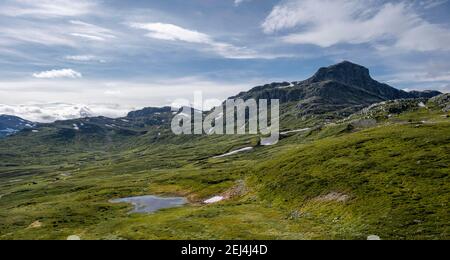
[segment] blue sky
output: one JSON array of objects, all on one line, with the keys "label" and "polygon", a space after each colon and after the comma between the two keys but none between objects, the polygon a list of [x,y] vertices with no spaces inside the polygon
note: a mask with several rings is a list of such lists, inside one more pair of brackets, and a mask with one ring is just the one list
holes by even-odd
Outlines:
[{"label": "blue sky", "polygon": [[169,105],[173,99],[191,97],[194,90],[203,90],[205,97],[222,99],[257,85],[278,81],[293,81],[305,79],[322,66],[327,66],[343,60],[349,60],[370,68],[375,78],[401,89],[437,89],[448,93],[450,88],[450,0],[407,0],[403,1],[365,0],[153,0],[78,0],[1,0],[0,5],[0,113],[15,114],[34,119],[29,113],[33,110],[44,112],[47,103],[56,111],[55,104],[87,106],[99,113],[110,115],[122,114],[129,110],[147,106]]}]

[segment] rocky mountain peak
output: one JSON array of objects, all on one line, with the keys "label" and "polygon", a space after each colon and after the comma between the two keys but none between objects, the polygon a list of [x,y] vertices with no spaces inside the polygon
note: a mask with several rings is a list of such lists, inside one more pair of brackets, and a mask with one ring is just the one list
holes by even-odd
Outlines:
[{"label": "rocky mountain peak", "polygon": [[368,85],[367,84],[372,82],[373,80],[370,75],[369,69],[360,65],[347,61],[345,61],[328,67],[324,67],[319,69],[314,76],[307,80],[309,84],[310,83],[321,82],[331,80],[341,82],[347,85],[360,86]]},{"label": "rocky mountain peak", "polygon": [[128,118],[147,117],[152,116],[156,114],[166,113],[170,113],[171,111],[171,107],[163,107],[159,108],[153,107],[147,107],[140,110],[129,112],[127,116]]}]

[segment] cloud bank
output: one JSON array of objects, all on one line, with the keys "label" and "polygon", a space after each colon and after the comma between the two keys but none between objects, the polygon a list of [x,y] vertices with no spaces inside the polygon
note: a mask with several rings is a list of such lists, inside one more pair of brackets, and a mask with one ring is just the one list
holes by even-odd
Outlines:
[{"label": "cloud bank", "polygon": [[328,47],[339,44],[369,44],[381,48],[397,48],[401,50],[416,51],[425,51],[450,50],[450,29],[441,25],[431,23],[423,19],[415,10],[410,2],[397,2],[381,4],[378,0],[288,0],[274,7],[261,26],[266,34],[281,34],[281,38],[284,42],[294,44],[310,44],[322,47]]},{"label": "cloud bank", "polygon": [[175,9],[162,0],[148,1],[131,0],[127,1],[77,0],[2,0],[0,4],[0,20],[3,25],[0,32],[0,104],[38,104],[60,102],[68,104],[120,104],[127,107],[159,106],[170,104],[170,99],[191,96],[192,91],[200,89],[214,98],[225,98],[256,85],[274,81],[294,81],[306,78],[318,68],[346,59],[370,68],[376,78],[400,88],[431,89],[448,90],[450,65],[450,21],[446,11],[450,6],[450,0],[295,0],[261,1],[243,5],[251,0],[207,1],[181,1]]},{"label": "cloud bank", "polygon": [[130,27],[149,31],[146,35],[147,37],[160,40],[172,41],[176,41],[194,44],[200,44],[206,46],[208,50],[217,54],[225,58],[234,59],[269,59],[274,58],[277,56],[260,54],[253,50],[243,47],[239,47],[232,44],[215,40],[214,38],[207,34],[193,30],[187,29],[173,24],[159,23],[129,23]]},{"label": "cloud bank", "polygon": [[[82,117],[80,111],[71,107],[81,108],[86,107],[93,111],[93,115],[101,115],[113,117],[121,116],[126,112],[150,106],[156,107],[169,106],[174,100],[181,99],[192,100],[194,91],[201,91],[205,99],[214,99],[223,100],[243,90],[247,90],[252,86],[256,85],[256,82],[234,83],[215,82],[207,79],[197,78],[178,78],[169,80],[161,80],[155,79],[148,82],[113,81],[92,81],[83,79],[75,80],[59,79],[61,80],[44,79],[15,82],[0,82],[0,96],[8,95],[8,100],[0,101],[0,114],[16,115],[32,121],[47,122],[62,119]],[[58,102],[48,102],[48,100],[57,100]]]},{"label": "cloud bank", "polygon": [[30,103],[32,104],[8,105],[0,104],[0,114],[14,115],[33,122],[48,123],[60,120],[65,120],[88,117],[99,116],[105,116],[113,118],[123,117],[129,112],[130,108],[125,108],[118,105],[110,104],[88,104],[90,105],[82,104],[58,103],[48,103],[42,104]]}]

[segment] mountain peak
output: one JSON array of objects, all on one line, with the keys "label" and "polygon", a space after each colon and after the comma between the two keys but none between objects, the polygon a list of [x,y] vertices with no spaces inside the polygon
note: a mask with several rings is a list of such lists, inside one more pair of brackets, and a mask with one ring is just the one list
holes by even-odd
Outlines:
[{"label": "mountain peak", "polygon": [[170,113],[171,111],[171,107],[163,107],[159,108],[153,107],[147,107],[140,110],[134,111],[129,112],[127,116],[129,118],[146,117],[151,116],[157,114],[166,113]]},{"label": "mountain peak", "polygon": [[343,61],[343,62],[327,67],[320,68],[313,77],[308,80],[309,83],[313,83],[318,82],[330,80],[337,81],[349,85],[354,85],[359,86],[366,85],[374,80],[370,76],[369,69],[363,66],[347,61]]},{"label": "mountain peak", "polygon": [[27,128],[31,128],[35,125],[31,122],[16,116],[8,115],[0,115],[0,138],[17,133],[18,132],[23,129]]}]

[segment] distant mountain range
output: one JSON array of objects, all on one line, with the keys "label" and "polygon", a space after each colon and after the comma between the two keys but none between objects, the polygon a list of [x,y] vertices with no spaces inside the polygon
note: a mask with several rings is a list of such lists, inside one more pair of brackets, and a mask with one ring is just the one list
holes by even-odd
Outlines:
[{"label": "distant mountain range", "polygon": [[[232,99],[279,99],[281,103],[281,124],[283,128],[294,128],[313,118],[315,123],[318,120],[331,120],[344,118],[372,104],[389,100],[419,98],[431,98],[442,93],[430,90],[421,92],[417,91],[407,92],[376,81],[370,76],[369,69],[351,62],[345,61],[327,68],[321,68],[310,78],[305,81],[273,83],[257,87],[229,98]],[[163,127],[168,128],[173,114],[170,107],[155,108],[150,107],[128,113],[126,117],[115,119],[104,117],[91,117],[92,113],[86,108],[81,107],[77,112],[82,119],[65,120],[47,124],[37,124],[37,127],[54,128],[58,129],[57,134],[64,138],[73,137],[79,134],[99,135],[103,137],[112,133],[122,135],[140,135],[156,127]],[[27,125],[34,125],[30,122],[13,116],[3,116],[0,130],[3,137],[25,129]]]},{"label": "distant mountain range", "polygon": [[[0,130],[8,136],[0,139],[0,239],[64,239],[72,234],[84,239],[118,240],[125,239],[251,239],[338,239],[379,239],[444,240],[450,238],[448,206],[450,199],[450,134],[450,95],[434,91],[406,92],[372,80],[367,68],[348,62],[320,69],[313,77],[303,81],[267,84],[239,94],[234,98],[281,99],[279,143],[265,142],[261,135],[175,135],[171,130],[171,121],[175,113],[202,113],[191,108],[175,111],[168,107],[144,109],[130,112],[119,119],[86,114],[83,118],[35,124],[12,116],[0,116]],[[129,214],[132,205],[112,204],[112,200],[145,196],[172,196],[186,197],[187,205],[147,214]]]},{"label": "distant mountain range", "polygon": [[0,138],[3,137],[14,134],[26,128],[32,128],[35,124],[31,122],[15,116],[4,115],[0,115]]}]

